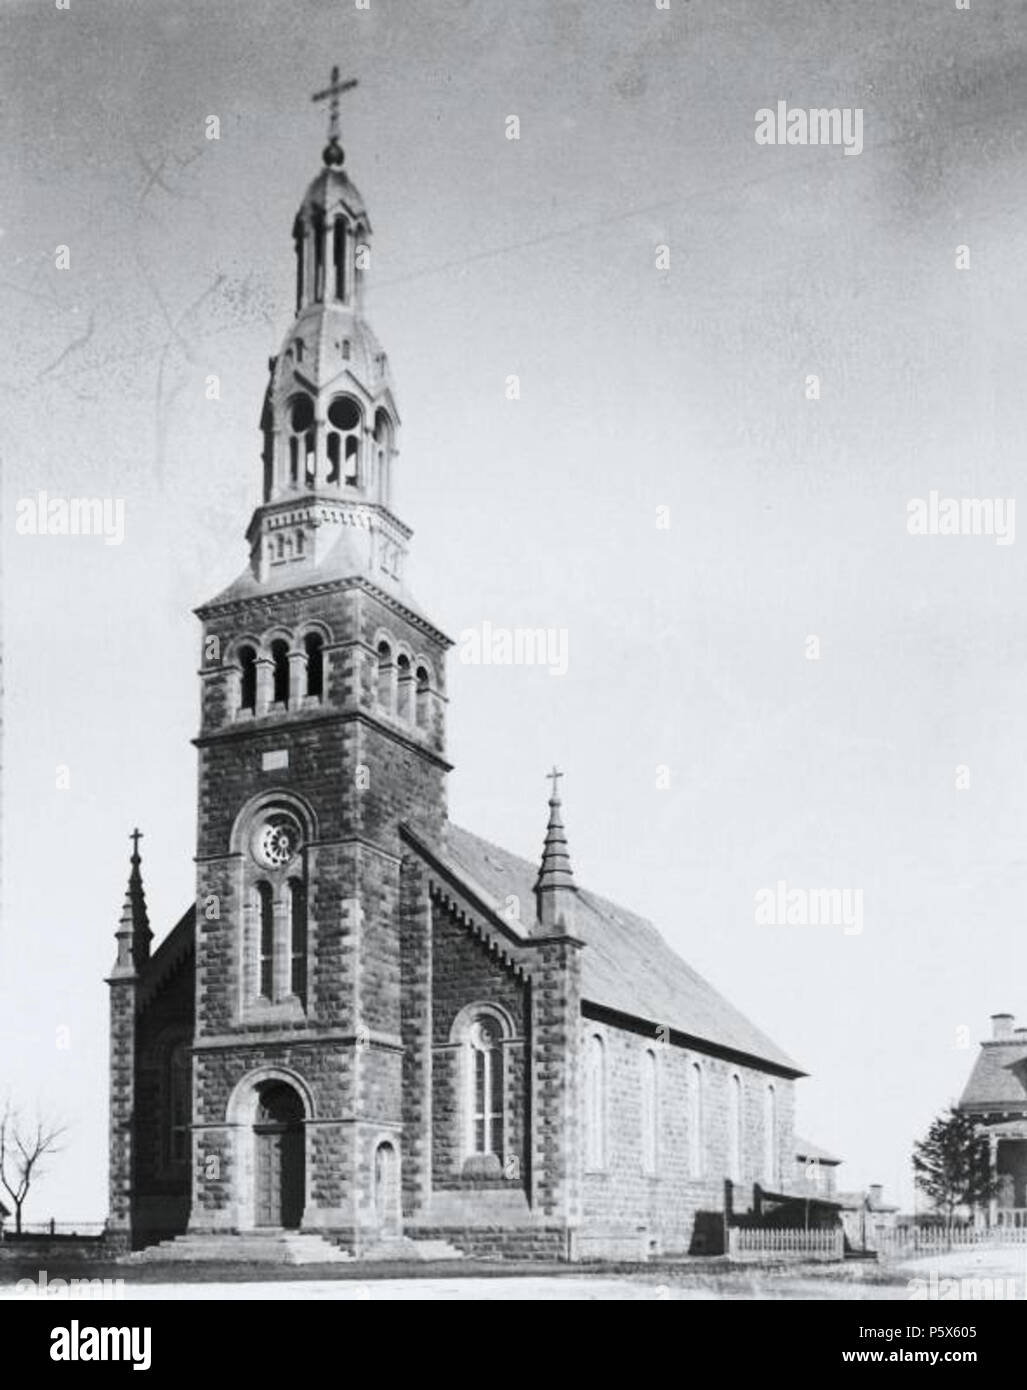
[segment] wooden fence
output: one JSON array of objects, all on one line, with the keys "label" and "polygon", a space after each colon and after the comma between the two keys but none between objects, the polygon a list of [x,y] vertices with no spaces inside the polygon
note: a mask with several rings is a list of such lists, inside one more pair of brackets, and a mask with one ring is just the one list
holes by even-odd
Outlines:
[{"label": "wooden fence", "polygon": [[[62,1237],[98,1237],[104,1233],[106,1223],[102,1221],[61,1221],[52,1220],[45,1222],[23,1222],[21,1237],[37,1239],[41,1236]],[[20,1239],[15,1230],[14,1222],[12,1218],[4,1225],[2,1233],[3,1238],[13,1240]]]},{"label": "wooden fence", "polygon": [[1027,1226],[996,1225],[989,1227],[962,1226],[947,1230],[942,1227],[909,1227],[876,1231],[872,1242],[882,1255],[895,1256],[912,1256],[920,1253],[929,1254],[985,1246],[1027,1245]]},{"label": "wooden fence", "polygon": [[844,1233],[840,1227],[827,1229],[804,1229],[731,1227],[729,1231],[729,1256],[736,1260],[756,1260],[779,1259],[827,1261],[844,1259]]}]

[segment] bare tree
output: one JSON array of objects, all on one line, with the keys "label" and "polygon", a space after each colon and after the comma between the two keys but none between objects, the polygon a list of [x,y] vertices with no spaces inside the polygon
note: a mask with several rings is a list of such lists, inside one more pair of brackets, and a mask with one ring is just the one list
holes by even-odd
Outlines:
[{"label": "bare tree", "polygon": [[37,1117],[33,1125],[23,1121],[8,1099],[0,1116],[0,1184],[13,1201],[15,1216],[15,1233],[20,1234],[22,1230],[22,1209],[33,1182],[43,1174],[42,1160],[47,1156],[60,1152],[58,1142],[66,1131],[66,1126]]}]

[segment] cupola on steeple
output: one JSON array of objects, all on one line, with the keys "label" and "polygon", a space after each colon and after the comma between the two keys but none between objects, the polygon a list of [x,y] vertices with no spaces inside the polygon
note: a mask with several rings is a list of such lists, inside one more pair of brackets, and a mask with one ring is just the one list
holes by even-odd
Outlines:
[{"label": "cupola on steeple", "polygon": [[370,267],[371,225],[362,196],[344,168],[345,156],[339,137],[338,97],[357,83],[340,81],[336,67],[329,87],[314,100],[330,99],[329,134],[320,169],[304,194],[292,229],[295,264],[295,317],[277,357],[270,360],[270,378],[262,410],[263,458],[262,500],[249,529],[252,574],[260,583],[289,584],[324,578],[361,573],[399,594],[409,531],[393,512],[393,475],[399,419],[387,356],[364,317],[365,279]]}]

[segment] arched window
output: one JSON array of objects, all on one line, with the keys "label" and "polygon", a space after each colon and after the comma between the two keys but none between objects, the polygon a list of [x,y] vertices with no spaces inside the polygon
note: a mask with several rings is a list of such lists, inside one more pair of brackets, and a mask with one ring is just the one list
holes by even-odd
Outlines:
[{"label": "arched window", "polygon": [[743,1129],[743,1115],[741,1081],[737,1074],[732,1074],[728,1080],[728,1176],[736,1185],[742,1181]]},{"label": "arched window", "polygon": [[774,1188],[777,1184],[778,1177],[777,1152],[777,1096],[773,1084],[768,1084],[764,1096],[764,1180],[769,1187]]},{"label": "arched window", "polygon": [[358,403],[349,396],[339,396],[332,400],[328,409],[329,430],[327,444],[329,464],[328,483],[337,484],[341,476],[347,485],[357,485],[359,481],[359,450],[362,415]]},{"label": "arched window", "polygon": [[412,673],[410,659],[404,654],[399,654],[397,661],[397,713],[399,718],[410,722],[413,714],[413,704]]},{"label": "arched window", "polygon": [[302,531],[297,531],[295,538],[295,546],[297,556],[302,556],[304,553],[304,536]]},{"label": "arched window", "polygon": [[595,1171],[603,1169],[606,1163],[605,1088],[605,1049],[601,1036],[594,1034],[588,1037],[585,1062],[585,1105],[586,1161],[588,1169]]},{"label": "arched window", "polygon": [[648,1048],[642,1053],[640,1075],[642,1163],[643,1173],[654,1174],[657,1168],[659,1119],[658,1115],[657,1070],[657,1057],[654,1049]]},{"label": "arched window", "polygon": [[325,268],[325,230],[323,213],[318,209],[314,214],[313,221],[314,255],[314,301],[321,302],[324,298]]},{"label": "arched window", "polygon": [[306,675],[306,695],[310,697],[323,698],[324,648],[324,640],[320,633],[312,632],[303,639],[307,658]]},{"label": "arched window", "polygon": [[689,1156],[689,1174],[694,1179],[701,1177],[703,1172],[704,1148],[704,1113],[703,1074],[699,1063],[693,1063],[689,1071],[689,1119],[688,1134]]},{"label": "arched window", "polygon": [[376,413],[374,428],[375,452],[379,483],[379,492],[382,503],[388,506],[390,501],[390,462],[392,450],[392,426],[388,414],[380,408]]},{"label": "arched window", "polygon": [[471,1154],[503,1156],[503,1052],[501,1044],[502,1035],[498,1022],[490,1016],[483,1016],[473,1022],[468,1033],[468,1045],[470,1053],[469,1077],[471,1090],[469,1112],[470,1120],[469,1149]]},{"label": "arched window", "polygon": [[393,676],[394,672],[391,649],[388,643],[383,640],[378,644],[377,703],[391,713],[393,709]]},{"label": "arched window", "polygon": [[259,916],[259,993],[264,998],[271,1001],[274,997],[274,949],[275,941],[273,896],[271,886],[265,882],[259,882],[256,888],[257,907]]},{"label": "arched window", "polygon": [[289,693],[289,652],[288,643],[282,639],[277,639],[271,643],[270,651],[273,663],[273,702],[284,707],[288,705]]},{"label": "arched window", "polygon": [[420,728],[427,728],[429,723],[430,680],[427,669],[422,666],[417,668],[416,675],[416,725]]},{"label": "arched window", "polygon": [[288,885],[290,934],[291,992],[305,1004],[307,984],[307,903],[305,883],[298,879],[290,879]]},{"label": "arched window", "polygon": [[314,409],[312,400],[308,395],[301,393],[291,399],[288,411],[289,441],[289,478],[291,484],[299,486],[301,478],[309,484],[313,478],[315,449],[314,420]]},{"label": "arched window", "polygon": [[296,260],[296,313],[302,308],[304,288],[305,231],[302,222],[297,222],[293,231]]},{"label": "arched window", "polygon": [[238,658],[241,670],[240,691],[240,709],[251,713],[255,713],[256,705],[257,677],[257,654],[255,648],[249,645],[245,645],[239,649]]},{"label": "arched window", "polygon": [[345,281],[346,269],[345,265],[346,253],[346,220],[338,215],[334,220],[333,233],[333,261],[335,285],[334,292],[337,299],[344,300],[346,296],[346,286]]},{"label": "arched window", "polygon": [[167,1158],[170,1165],[183,1165],[189,1163],[192,1098],[191,1091],[191,1044],[187,1041],[182,1041],[173,1047],[168,1058],[168,1107],[168,1141]]}]

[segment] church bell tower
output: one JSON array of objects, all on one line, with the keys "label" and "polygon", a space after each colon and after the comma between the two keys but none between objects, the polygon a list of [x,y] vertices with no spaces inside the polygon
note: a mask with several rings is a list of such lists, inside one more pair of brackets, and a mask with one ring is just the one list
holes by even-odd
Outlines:
[{"label": "church bell tower", "polygon": [[197,611],[203,625],[198,788],[192,1231],[299,1227],[330,1233],[352,1247],[400,1224],[398,1176],[403,1157],[399,929],[401,824],[440,846],[445,838],[445,653],[451,641],[422,614],[407,588],[406,559],[411,532],[394,510],[399,417],[387,358],[364,314],[372,228],[363,199],[346,172],[338,132],[338,95],[348,87],[334,72],[329,141],[294,222],[295,316],[271,369],[261,417],[262,496],[247,529],[248,564],[232,585]]}]

